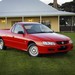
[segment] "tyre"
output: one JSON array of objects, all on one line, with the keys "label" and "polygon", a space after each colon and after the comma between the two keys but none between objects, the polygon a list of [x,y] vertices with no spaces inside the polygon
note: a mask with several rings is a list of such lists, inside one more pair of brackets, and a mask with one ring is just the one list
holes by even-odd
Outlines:
[{"label": "tyre", "polygon": [[38,47],[37,47],[35,43],[31,43],[28,47],[28,51],[29,55],[35,57],[39,55]]},{"label": "tyre", "polygon": [[65,52],[63,52],[63,54],[67,54],[69,52],[67,51]]},{"label": "tyre", "polygon": [[65,52],[60,52],[60,54],[67,54],[69,52],[67,51]]},{"label": "tyre", "polygon": [[0,50],[6,49],[6,46],[4,46],[4,42],[3,39],[0,39]]}]

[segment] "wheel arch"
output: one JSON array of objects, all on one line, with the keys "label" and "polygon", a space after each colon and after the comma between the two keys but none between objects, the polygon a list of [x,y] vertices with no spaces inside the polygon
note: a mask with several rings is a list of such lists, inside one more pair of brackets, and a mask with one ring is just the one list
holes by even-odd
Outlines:
[{"label": "wheel arch", "polygon": [[3,38],[1,37],[0,37],[1,40]]},{"label": "wheel arch", "polygon": [[31,41],[29,41],[28,44],[28,46],[33,43],[36,44],[35,42]]}]

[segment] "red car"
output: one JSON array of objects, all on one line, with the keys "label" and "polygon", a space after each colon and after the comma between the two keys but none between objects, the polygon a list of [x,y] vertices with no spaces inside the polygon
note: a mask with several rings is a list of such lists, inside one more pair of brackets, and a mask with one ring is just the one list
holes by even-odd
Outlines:
[{"label": "red car", "polygon": [[73,46],[72,40],[68,37],[54,32],[49,28],[48,27],[44,25],[39,23],[23,22],[19,22],[15,24],[14,24],[12,28],[9,30],[0,30],[0,50],[5,49],[8,47],[10,47],[26,51],[28,51],[31,56],[38,56],[39,54],[43,54],[56,53],[61,52],[65,53],[71,50],[72,50]]}]

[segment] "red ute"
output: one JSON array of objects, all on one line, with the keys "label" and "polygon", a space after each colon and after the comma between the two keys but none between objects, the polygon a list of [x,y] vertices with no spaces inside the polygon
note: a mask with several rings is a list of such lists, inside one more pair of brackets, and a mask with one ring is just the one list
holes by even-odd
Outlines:
[{"label": "red ute", "polygon": [[52,53],[63,52],[65,53],[71,50],[72,50],[73,46],[72,40],[68,37],[60,34],[58,34],[54,32],[49,28],[46,26],[42,24],[37,23],[23,22],[19,22],[17,23],[9,30],[0,30],[0,50],[5,49],[7,48],[5,47],[10,47],[26,51],[28,51],[31,56],[38,56],[38,54],[45,54]]}]

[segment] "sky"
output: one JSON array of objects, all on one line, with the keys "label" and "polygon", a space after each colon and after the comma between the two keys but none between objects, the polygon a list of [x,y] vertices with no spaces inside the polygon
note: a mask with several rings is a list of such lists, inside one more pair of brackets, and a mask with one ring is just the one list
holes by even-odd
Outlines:
[{"label": "sky", "polygon": [[[74,0],[56,0],[59,2],[57,3],[61,5],[63,3],[72,1]],[[39,0],[47,4],[53,2],[53,0]]]},{"label": "sky", "polygon": [[[58,1],[58,5],[59,3],[60,5],[66,2],[74,1],[72,0],[56,0]],[[53,0],[39,0],[47,4],[52,3],[53,3]],[[1,1],[3,0],[0,0]]]}]

